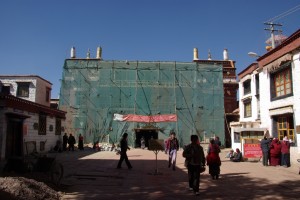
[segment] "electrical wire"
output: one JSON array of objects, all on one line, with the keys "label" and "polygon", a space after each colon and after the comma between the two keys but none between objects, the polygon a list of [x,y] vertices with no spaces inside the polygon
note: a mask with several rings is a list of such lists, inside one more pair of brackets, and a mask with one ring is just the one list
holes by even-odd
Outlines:
[{"label": "electrical wire", "polygon": [[278,20],[291,14],[299,10],[300,8],[300,4],[282,13],[281,14],[269,19],[269,20],[266,21],[268,22],[273,22]]}]

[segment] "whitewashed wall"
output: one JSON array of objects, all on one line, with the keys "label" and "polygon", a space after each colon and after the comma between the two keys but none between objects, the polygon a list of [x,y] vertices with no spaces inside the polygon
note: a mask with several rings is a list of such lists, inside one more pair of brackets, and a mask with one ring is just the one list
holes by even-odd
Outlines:
[{"label": "whitewashed wall", "polygon": [[[257,94],[256,89],[256,85],[255,74],[251,74],[244,77],[240,80],[239,85],[240,95],[239,100],[240,118],[240,122],[255,122],[258,118],[258,101],[256,95]],[[247,98],[251,98],[251,117],[244,117],[244,113],[245,109],[243,100]],[[250,80],[251,93],[244,95],[244,90],[243,83],[248,80]]]},{"label": "whitewashed wall", "polygon": [[[7,127],[6,126],[7,123],[5,114],[6,112],[27,115],[25,116],[30,116],[30,118],[25,119],[23,124],[26,128],[25,132],[23,134],[23,141],[26,142],[31,141],[35,141],[36,143],[36,148],[38,152],[41,152],[40,149],[40,142],[42,142],[46,141],[45,145],[45,149],[43,152],[47,152],[53,148],[56,144],[57,140],[62,140],[62,135],[63,137],[64,132],[61,133],[61,135],[55,135],[55,117],[53,117],[47,116],[47,130],[46,135],[39,135],[38,132],[38,128],[36,131],[34,128],[34,123],[38,123],[39,121],[39,116],[37,113],[33,113],[25,111],[24,110],[21,114],[21,111],[16,112],[13,108],[8,108],[0,110],[0,143],[1,147],[0,152],[1,159],[5,158],[6,140]],[[65,120],[61,120],[61,126],[65,128]],[[23,151],[24,149],[24,154],[26,154],[26,147],[24,142]],[[53,126],[53,130],[51,132],[49,129],[50,124],[51,125]]]},{"label": "whitewashed wall", "polygon": [[[5,78],[0,78],[2,83],[10,84],[11,85],[10,88],[11,95],[16,96],[17,96],[17,90],[18,86],[17,82],[29,82],[31,83],[29,87],[29,97],[20,97],[23,99],[41,104],[46,106],[50,106],[50,100],[48,103],[46,100],[46,88],[50,88],[51,90],[52,85],[48,82],[38,77],[9,77]],[[51,99],[51,95],[50,93],[50,97]]]},{"label": "whitewashed wall", "polygon": [[260,86],[260,105],[261,123],[261,127],[268,127],[269,131],[269,133],[272,133],[271,120],[269,113],[270,103],[270,78],[268,73],[266,69],[262,69],[264,70],[259,74]]},{"label": "whitewashed wall", "polygon": [[10,84],[10,91],[11,95],[16,96],[17,96],[17,90],[18,86],[17,82],[31,82],[30,86],[29,87],[29,97],[22,97],[22,99],[23,99],[34,102],[36,101],[36,90],[37,80],[33,78],[15,78],[9,77],[7,78],[1,78],[1,82],[3,83]]}]

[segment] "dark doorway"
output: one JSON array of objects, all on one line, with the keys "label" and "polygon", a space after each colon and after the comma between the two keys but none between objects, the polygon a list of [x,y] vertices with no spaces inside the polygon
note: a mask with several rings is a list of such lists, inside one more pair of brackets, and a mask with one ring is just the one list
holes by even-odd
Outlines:
[{"label": "dark doorway", "polygon": [[144,137],[145,141],[145,146],[147,147],[149,146],[149,142],[147,142],[151,139],[158,139],[158,130],[156,129],[139,129],[135,131],[136,135],[135,146],[137,148],[141,147],[141,138]]},{"label": "dark doorway", "polygon": [[18,157],[23,156],[23,119],[13,118],[9,118],[8,116],[6,139],[6,158],[14,157]]}]

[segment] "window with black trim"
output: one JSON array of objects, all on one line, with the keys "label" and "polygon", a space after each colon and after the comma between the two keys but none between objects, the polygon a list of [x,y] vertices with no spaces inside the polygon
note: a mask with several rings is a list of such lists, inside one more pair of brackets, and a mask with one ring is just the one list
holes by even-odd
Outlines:
[{"label": "window with black trim", "polygon": [[244,104],[244,117],[251,117],[252,116],[251,101],[247,100],[249,101],[245,101]]},{"label": "window with black trim", "polygon": [[61,135],[61,119],[60,118],[56,118],[55,129],[55,135]]},{"label": "window with black trim", "polygon": [[17,88],[17,97],[29,97],[29,92],[30,82],[17,82],[18,87]]},{"label": "window with black trim", "polygon": [[274,98],[282,97],[292,95],[292,83],[291,68],[289,67],[275,73],[271,74],[271,97]]},{"label": "window with black trim", "polygon": [[243,84],[244,91],[244,95],[246,95],[250,93],[251,93],[251,80],[246,80]]},{"label": "window with black trim", "polygon": [[41,135],[46,135],[46,128],[47,130],[46,126],[47,128],[46,118],[47,118],[45,114],[40,114],[39,117],[39,122],[38,126],[39,124],[38,134]]}]

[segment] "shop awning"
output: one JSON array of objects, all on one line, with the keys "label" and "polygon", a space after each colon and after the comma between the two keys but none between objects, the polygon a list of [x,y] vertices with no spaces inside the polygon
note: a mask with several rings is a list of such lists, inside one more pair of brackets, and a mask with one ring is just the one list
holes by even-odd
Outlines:
[{"label": "shop awning", "polygon": [[269,115],[271,116],[280,115],[284,114],[293,113],[293,107],[291,106],[285,106],[287,107],[283,107],[272,109],[269,110]]},{"label": "shop awning", "polygon": [[264,131],[262,132],[266,131],[267,128],[236,128],[235,127],[234,132],[238,132],[251,131]]},{"label": "shop awning", "polygon": [[277,59],[264,67],[268,68],[267,69],[269,73],[272,73],[290,64],[292,59],[292,55],[291,54],[287,54]]}]

